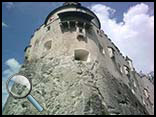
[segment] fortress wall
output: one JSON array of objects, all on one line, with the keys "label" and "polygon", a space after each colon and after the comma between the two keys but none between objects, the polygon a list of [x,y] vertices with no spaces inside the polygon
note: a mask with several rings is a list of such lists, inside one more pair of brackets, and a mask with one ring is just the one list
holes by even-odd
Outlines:
[{"label": "fortress wall", "polygon": [[[140,77],[136,71],[133,71],[129,68],[131,67],[126,59],[127,58],[123,56],[120,51],[114,44],[107,36],[104,32],[100,32],[102,31],[96,26],[98,21],[94,20],[93,20],[91,24],[92,25],[90,29],[85,29],[85,33],[83,38],[79,40],[78,37],[79,33],[77,24],[74,28],[62,27],[61,22],[63,22],[59,19],[58,14],[62,12],[71,11],[80,11],[89,14],[93,16],[94,15],[90,12],[77,8],[69,8],[67,9],[63,9],[53,14],[49,19],[47,23],[48,24],[43,24],[40,28],[35,31],[30,42],[31,47],[26,51],[26,56],[28,56],[28,61],[29,61],[37,59],[52,58],[62,56],[66,58],[70,57],[70,59],[82,59],[87,61],[88,62],[93,63],[97,60],[99,62],[101,67],[108,70],[114,78],[128,86],[132,93],[136,96],[140,103],[145,103],[145,106],[148,111],[149,109],[149,113],[153,113],[152,109],[150,109],[155,107],[151,107],[150,102],[154,103],[154,95],[150,96],[149,100],[145,98],[144,91],[144,87],[147,87],[147,83],[151,94],[154,94],[154,89],[153,85],[152,85]],[[114,51],[114,57],[110,58],[110,52],[109,48],[112,48]],[[129,69],[129,73],[127,75],[125,69],[124,71],[124,67],[125,65]],[[86,57],[88,58],[83,58],[88,51],[89,53]],[[87,20],[82,20],[83,23]]]}]

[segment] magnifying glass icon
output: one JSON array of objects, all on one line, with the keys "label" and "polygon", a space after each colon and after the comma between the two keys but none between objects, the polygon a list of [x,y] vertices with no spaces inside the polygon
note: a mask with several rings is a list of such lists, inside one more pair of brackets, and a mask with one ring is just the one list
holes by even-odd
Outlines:
[{"label": "magnifying glass icon", "polygon": [[10,95],[16,99],[20,99],[27,98],[39,112],[43,111],[43,107],[36,101],[34,97],[30,95],[31,89],[32,91],[32,85],[30,80],[24,76],[19,74],[15,74],[11,76],[8,80],[6,84],[7,90]]}]

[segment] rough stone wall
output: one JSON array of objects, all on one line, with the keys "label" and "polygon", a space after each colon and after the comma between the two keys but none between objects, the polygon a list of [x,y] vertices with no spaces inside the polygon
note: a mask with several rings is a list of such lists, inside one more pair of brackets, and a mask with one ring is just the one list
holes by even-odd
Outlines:
[{"label": "rough stone wall", "polygon": [[[48,21],[48,25],[43,25],[37,30],[35,32],[30,42],[31,47],[26,51],[26,59],[21,69],[20,68],[20,73],[26,76],[31,79],[33,87],[31,94],[44,108],[43,112],[38,112],[27,99],[13,99],[10,95],[4,108],[3,114],[8,114],[6,115],[14,114],[12,115],[20,114],[29,115],[36,114],[40,115],[47,114],[45,115],[58,114],[83,114],[116,115],[125,115],[154,114],[154,105],[152,106],[150,105],[154,104],[154,88],[152,84],[146,82],[150,88],[151,95],[150,100],[147,100],[143,93],[144,86],[146,87],[144,82],[136,72],[135,70],[129,72],[129,76],[125,75],[124,68],[122,74],[120,67],[123,68],[124,64],[129,67],[127,60],[122,55],[117,48],[105,34],[100,32],[100,30],[96,26],[92,25],[91,30],[86,30],[86,41],[79,41],[77,38],[78,32],[76,32],[76,29],[67,29],[62,32],[60,20],[55,13],[54,15],[55,19],[52,23]],[[87,50],[89,54],[90,61],[81,61],[75,60],[74,55],[74,50],[80,48]],[[109,57],[108,47],[112,47],[114,50],[114,60]],[[44,44],[48,41],[52,41],[50,50],[45,50]],[[60,12],[66,11],[75,10],[72,8],[63,10]],[[49,25],[51,27],[49,31],[46,30]],[[105,53],[102,52],[104,48]],[[143,103],[144,100],[146,104]]]},{"label": "rough stone wall", "polygon": [[20,114],[21,115],[31,115],[33,114],[40,115],[47,114],[45,115],[60,114],[80,114],[84,115],[85,114],[108,115],[113,115],[113,114],[117,115],[122,114],[122,115],[126,114],[130,115],[149,114],[146,110],[134,95],[131,91],[123,82],[119,81],[109,72],[107,68],[103,67],[98,61],[96,61],[89,63],[79,61],[75,61],[72,57],[65,57],[61,56],[63,57],[46,59],[41,59],[37,61],[32,61],[32,63],[24,64],[21,69],[20,73],[30,78],[33,84],[33,88],[31,94],[42,105],[44,109],[42,112],[38,112],[27,99],[14,99],[11,97],[9,97],[4,110],[3,114],[10,115]]}]

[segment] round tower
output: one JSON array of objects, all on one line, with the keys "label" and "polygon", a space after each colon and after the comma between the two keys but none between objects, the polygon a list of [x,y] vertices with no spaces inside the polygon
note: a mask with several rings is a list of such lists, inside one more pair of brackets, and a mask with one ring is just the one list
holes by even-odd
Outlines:
[{"label": "round tower", "polygon": [[98,47],[97,48],[98,43],[96,34],[96,30],[101,28],[101,25],[99,20],[95,14],[87,8],[83,7],[80,3],[76,2],[65,2],[62,6],[56,9],[49,13],[49,14],[45,20],[44,24],[38,29],[37,29],[32,37],[30,44],[31,45],[26,54],[26,59],[31,60],[48,57],[64,55],[67,56],[71,56],[75,58],[77,60],[87,61],[88,62],[92,60],[96,59],[97,55]]},{"label": "round tower", "polygon": [[[28,100],[24,99],[17,100],[10,96],[8,98],[4,108],[3,114],[12,115],[50,115],[87,115],[85,114],[92,115],[139,115],[153,113],[152,109],[148,112],[143,103],[147,104],[147,100],[142,100],[142,82],[138,74],[134,74],[132,62],[128,57],[124,58],[118,49],[101,29],[100,31],[101,25],[96,15],[90,10],[82,6],[77,2],[65,2],[63,5],[49,13],[44,22],[34,33],[31,37],[30,44],[25,49],[25,61],[20,70],[19,73],[30,79],[32,83],[32,89],[31,94],[40,104],[44,108],[42,112],[38,112],[34,106],[29,103]],[[15,85],[13,88],[18,89]]]}]

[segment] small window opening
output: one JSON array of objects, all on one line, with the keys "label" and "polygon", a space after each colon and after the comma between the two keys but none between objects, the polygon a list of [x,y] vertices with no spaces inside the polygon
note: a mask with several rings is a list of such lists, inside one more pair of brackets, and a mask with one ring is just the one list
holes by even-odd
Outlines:
[{"label": "small window opening", "polygon": [[73,21],[70,22],[71,27],[75,27],[75,22]]},{"label": "small window opening", "polygon": [[47,29],[48,32],[50,30],[50,26],[48,26]]},{"label": "small window opening", "polygon": [[99,34],[99,30],[97,30],[97,34]]},{"label": "small window opening", "polygon": [[75,31],[76,30],[75,23],[76,22],[72,21],[70,23],[70,31]]},{"label": "small window opening", "polygon": [[25,60],[29,59],[28,58],[28,56],[25,56]]},{"label": "small window opening", "polygon": [[78,40],[81,41],[87,41],[85,40],[83,35],[79,34],[77,37]]},{"label": "small window opening", "polygon": [[48,50],[51,48],[51,40],[47,42],[44,44],[45,49]]},{"label": "small window opening", "polygon": [[83,29],[81,28],[79,28],[79,32],[82,33],[83,33]]},{"label": "small window opening", "polygon": [[83,26],[83,22],[78,22],[77,26],[82,28]]},{"label": "small window opening", "polygon": [[89,52],[87,50],[79,49],[77,50],[75,50],[74,53],[75,60],[84,61],[88,61]]},{"label": "small window opening", "polygon": [[83,28],[79,27],[78,27],[77,31],[78,30],[77,34],[78,32],[77,39],[80,41],[85,41],[87,44],[87,40],[85,36],[85,30]]},{"label": "small window opening", "polygon": [[60,27],[61,25],[61,30],[63,33],[69,31],[68,27],[70,26],[68,25],[67,21],[63,21],[59,24],[61,24]]}]

